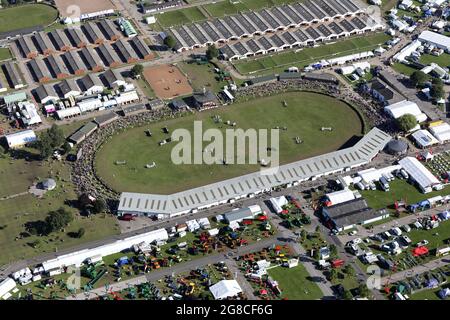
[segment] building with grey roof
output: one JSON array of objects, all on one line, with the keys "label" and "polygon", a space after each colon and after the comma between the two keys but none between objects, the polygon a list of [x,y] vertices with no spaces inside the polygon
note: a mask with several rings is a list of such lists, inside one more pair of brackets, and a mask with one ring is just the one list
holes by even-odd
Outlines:
[{"label": "building with grey roof", "polygon": [[95,49],[91,47],[86,47],[82,49],[81,49],[79,53],[82,60],[87,69],[92,71],[94,72],[98,72],[104,70],[104,66],[100,57]]},{"label": "building with grey roof", "polygon": [[65,79],[56,86],[58,90],[61,97],[66,99],[70,97],[70,96],[75,97],[80,96],[82,93],[75,80],[73,79]]},{"label": "building with grey roof", "polygon": [[357,225],[365,225],[371,223],[373,223],[386,218],[390,216],[389,212],[385,209],[377,210],[370,208],[364,198],[360,198],[327,207],[323,207],[322,214],[326,222],[330,228],[335,229],[341,232],[355,227]]},{"label": "building with grey roof", "polygon": [[88,41],[87,39],[81,30],[82,29],[74,28],[67,28],[66,31],[68,36],[71,41],[73,46],[79,48],[85,47],[87,45]]},{"label": "building with grey roof", "polygon": [[96,44],[104,43],[102,42],[106,39],[98,26],[95,22],[89,22],[85,24],[83,24],[82,29],[84,33],[87,37],[90,42]]},{"label": "building with grey roof", "polygon": [[85,73],[86,72],[86,68],[79,54],[79,52],[75,51],[69,51],[62,55],[62,58],[71,73],[77,75],[81,75]]},{"label": "building with grey roof", "polygon": [[77,81],[79,85],[80,89],[88,95],[90,95],[102,92],[104,89],[104,87],[98,76],[95,75],[90,73],[85,76]]},{"label": "building with grey roof", "polygon": [[160,214],[171,217],[192,212],[235,201],[235,200],[269,191],[280,186],[287,186],[328,175],[343,172],[369,163],[385,146],[392,139],[389,135],[378,129],[374,128],[352,147],[344,149],[307,159],[280,166],[276,173],[263,175],[259,172],[249,174],[200,187],[168,195],[133,193],[125,192],[121,194],[117,211],[119,215],[127,213],[150,216]]},{"label": "building with grey roof", "polygon": [[61,56],[57,55],[49,55],[45,60],[48,67],[52,74],[54,78],[60,79],[68,77],[70,73],[62,59]]},{"label": "building with grey roof", "polygon": [[114,43],[115,48],[117,48],[117,51],[123,59],[122,61],[126,62],[127,63],[134,63],[138,61],[139,57],[135,51],[134,51],[129,42],[123,39],[120,39]]},{"label": "building with grey roof", "polygon": [[126,84],[126,82],[118,70],[110,69],[102,73],[101,77],[108,88],[115,89]]},{"label": "building with grey roof", "polygon": [[139,58],[146,60],[150,60],[154,57],[149,47],[145,42],[143,38],[139,36],[136,36],[131,39],[129,43],[130,43],[135,51],[139,56]]},{"label": "building with grey roof", "polygon": [[38,86],[33,92],[36,99],[38,101],[42,104],[45,104],[51,101],[55,102],[59,100],[59,97],[54,88],[53,85],[49,84],[45,84]]},{"label": "building with grey roof", "polygon": [[20,37],[16,40],[16,44],[20,51],[23,55],[24,57],[29,59],[33,59],[39,55],[38,51],[35,46],[31,38],[31,36],[23,36],[25,37]]},{"label": "building with grey roof", "polygon": [[102,59],[105,65],[109,67],[114,67],[118,66],[123,63],[122,62],[120,58],[110,43],[104,43],[97,47],[97,51]]},{"label": "building with grey roof", "polygon": [[113,113],[112,111],[105,114],[103,114],[94,118],[93,122],[97,124],[98,127],[102,127],[107,125],[108,124],[113,122],[118,119],[118,115],[114,112]]},{"label": "building with grey roof", "polygon": [[36,33],[33,38],[37,48],[39,49],[40,53],[44,55],[48,55],[54,53],[56,51],[48,36],[46,32],[41,31],[41,32]]},{"label": "building with grey roof", "polygon": [[2,66],[3,72],[11,88],[18,89],[24,87],[24,83],[21,76],[18,71],[16,67],[16,64],[11,61],[9,61],[1,65]]},{"label": "building with grey roof", "polygon": [[43,59],[32,59],[34,60],[30,60],[27,64],[29,70],[30,70],[31,74],[36,81],[42,83],[50,81],[52,77]]},{"label": "building with grey roof", "polygon": [[65,33],[64,30],[60,29],[55,29],[49,33],[50,38],[52,41],[55,47],[56,48],[60,51],[67,51],[72,49],[73,48],[71,43],[69,39]]},{"label": "building with grey roof", "polygon": [[109,19],[104,19],[99,21],[98,26],[99,26],[101,31],[103,32],[107,39],[112,40],[110,41],[115,41],[122,37],[117,28],[117,27],[113,21]]}]

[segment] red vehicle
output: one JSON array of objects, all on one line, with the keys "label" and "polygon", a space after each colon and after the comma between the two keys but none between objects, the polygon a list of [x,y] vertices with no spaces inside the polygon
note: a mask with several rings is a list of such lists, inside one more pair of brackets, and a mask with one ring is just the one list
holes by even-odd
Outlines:
[{"label": "red vehicle", "polygon": [[253,221],[251,220],[243,220],[243,224],[246,225],[252,225],[253,223]]},{"label": "red vehicle", "polygon": [[131,214],[124,214],[120,219],[124,221],[131,221],[135,220],[135,217]]},{"label": "red vehicle", "polygon": [[344,264],[344,260],[340,259],[335,259],[337,260],[334,260],[331,262],[332,268],[339,268],[343,266]]}]

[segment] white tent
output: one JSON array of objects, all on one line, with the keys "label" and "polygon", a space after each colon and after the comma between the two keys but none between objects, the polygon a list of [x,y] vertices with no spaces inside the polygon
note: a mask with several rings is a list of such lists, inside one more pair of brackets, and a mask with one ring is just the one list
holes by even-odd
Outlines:
[{"label": "white tent", "polygon": [[421,33],[418,38],[419,41],[427,43],[435,46],[441,49],[448,50],[450,50],[450,37],[434,32],[426,30]]},{"label": "white tent", "polygon": [[130,237],[97,247],[83,250],[59,256],[56,258],[42,263],[44,270],[47,271],[70,266],[74,266],[78,267],[89,258],[95,257],[99,255],[103,257],[120,252],[126,249],[132,248],[135,245],[143,243],[141,242],[151,243],[155,241],[166,241],[168,238],[168,232],[164,229],[159,229],[150,232]]},{"label": "white tent", "polygon": [[427,120],[427,116],[422,112],[416,103],[409,101],[405,100],[400,102],[399,102],[388,106],[384,108],[385,112],[387,112],[392,118],[396,119],[406,114],[411,114],[416,117],[418,123],[423,122]]},{"label": "white tent", "polygon": [[221,300],[225,299],[229,297],[233,297],[237,295],[242,292],[242,290],[240,286],[236,280],[223,280],[209,288],[215,299],[216,300]]},{"label": "white tent", "polygon": [[281,213],[283,210],[283,206],[287,205],[288,203],[288,201],[285,196],[282,196],[278,197],[269,199],[272,206],[276,213]]},{"label": "white tent", "polygon": [[407,172],[411,177],[417,184],[421,190],[425,193],[431,192],[434,186],[439,186],[440,184],[439,180],[422,164],[414,157],[407,157],[399,161],[399,163]]},{"label": "white tent", "polygon": [[9,149],[10,148],[16,148],[21,147],[31,142],[33,142],[37,140],[36,134],[35,134],[33,130],[24,130],[26,131],[22,131],[12,134],[6,135],[5,138],[8,144]]},{"label": "white tent", "polygon": [[445,123],[439,124],[441,125],[434,126],[430,128],[431,133],[435,136],[440,143],[443,143],[450,140],[450,126],[449,124],[444,122]]},{"label": "white tent", "polygon": [[425,130],[418,130],[412,134],[413,139],[415,140],[419,147],[424,148],[432,146],[439,143],[439,142],[429,131]]},{"label": "white tent", "polygon": [[331,203],[331,205],[334,205],[345,202],[355,199],[355,195],[354,195],[353,191],[346,189],[348,190],[342,190],[331,193],[326,194],[326,196]]},{"label": "white tent", "polygon": [[0,298],[4,298],[7,297],[8,293],[16,287],[16,283],[13,279],[9,278],[7,278],[0,282]]}]

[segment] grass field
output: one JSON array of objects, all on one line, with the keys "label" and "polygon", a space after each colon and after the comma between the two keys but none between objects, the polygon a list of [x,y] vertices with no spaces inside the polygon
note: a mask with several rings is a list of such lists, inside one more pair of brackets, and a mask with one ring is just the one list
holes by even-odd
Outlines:
[{"label": "grass field", "polygon": [[[120,232],[115,220],[112,216],[97,215],[91,218],[83,218],[77,215],[75,219],[64,232],[53,233],[49,236],[39,237],[25,234],[24,224],[28,222],[44,220],[49,211],[64,207],[76,214],[76,210],[65,205],[64,200],[76,200],[76,195],[73,186],[70,181],[70,174],[68,166],[61,162],[55,161],[44,162],[41,167],[40,162],[27,162],[23,160],[11,160],[7,158],[0,160],[1,175],[0,176],[1,196],[10,195],[26,191],[33,181],[40,180],[51,176],[57,181],[57,189],[47,192],[41,200],[30,194],[23,195],[7,200],[0,200],[0,258],[0,265],[13,261],[34,256],[46,252],[54,252],[55,248],[62,249],[85,242],[103,238]],[[81,226],[87,231],[82,239],[76,239],[69,237],[68,233],[77,231]],[[34,249],[30,244],[39,239],[41,243]],[[24,237],[16,239],[23,232]]]},{"label": "grass field", "polygon": [[11,59],[12,57],[12,55],[9,49],[10,48],[0,48],[0,61],[7,60],[7,59]]},{"label": "grass field", "polygon": [[230,2],[232,1],[225,0],[220,2],[204,5],[203,8],[207,11],[210,16],[215,17],[222,17],[239,13],[239,12],[248,11],[248,8],[242,3],[238,3],[234,4]]},{"label": "grass field", "polygon": [[223,87],[228,83],[225,81],[216,81],[216,75],[217,75],[214,71],[214,65],[210,64],[202,65],[195,63],[186,63],[184,62],[177,65],[188,77],[191,82],[191,85],[194,89],[194,91],[198,91],[203,89],[204,87],[211,90],[216,93],[223,89]]},{"label": "grass field", "polygon": [[393,64],[392,68],[399,73],[404,75],[409,76],[416,71],[418,70],[414,68],[409,66],[402,63],[394,63],[394,66]]},{"label": "grass field", "polygon": [[180,25],[186,24],[207,19],[207,18],[199,7],[191,7],[183,9],[180,10],[170,11],[157,15],[157,20],[160,25],[164,28]]},{"label": "grass field", "polygon": [[58,14],[57,10],[51,6],[40,4],[29,4],[31,5],[26,5],[2,9],[0,9],[0,32],[7,32],[16,30],[24,28],[28,28],[38,26],[45,26],[53,22],[57,18]]},{"label": "grass field", "polygon": [[422,55],[420,58],[420,62],[424,64],[428,65],[432,63],[435,63],[444,68],[448,68],[450,65],[450,54],[445,53],[440,56],[436,56],[427,54]]},{"label": "grass field", "polygon": [[343,56],[355,53],[374,49],[379,45],[387,41],[390,37],[382,32],[362,37],[357,37],[344,40],[331,44],[322,45],[318,47],[312,47],[306,48],[296,53],[295,51],[289,51],[271,56],[267,56],[255,59],[238,61],[234,64],[236,68],[241,74],[245,74],[265,71],[270,72],[283,71],[288,66],[296,66],[302,68],[315,61],[327,58]]},{"label": "grass field", "polygon": [[310,276],[306,269],[300,264],[296,267],[292,268],[276,267],[268,270],[268,274],[275,280],[277,281],[282,292],[282,298],[285,298],[289,300],[314,300],[321,299],[323,295],[320,289],[310,278]]},{"label": "grass field", "polygon": [[361,195],[365,198],[370,206],[375,209],[387,208],[394,212],[394,202],[401,199],[405,200],[407,204],[413,204],[426,199],[439,195],[446,195],[450,194],[450,187],[447,187],[442,190],[436,191],[430,193],[424,194],[419,191],[416,187],[409,183],[404,180],[396,179],[389,183],[390,187],[390,192],[386,192],[379,190],[374,191],[370,190],[360,191]]},{"label": "grass field", "polygon": [[[227,165],[217,164],[208,166],[202,165],[174,165],[170,157],[173,144],[159,146],[158,142],[168,137],[161,132],[165,125],[172,131],[177,128],[185,128],[193,132],[193,120],[203,120],[203,130],[210,128],[219,128],[222,132],[228,126],[214,123],[212,116],[219,114],[224,122],[228,120],[236,122],[238,128],[270,129],[276,126],[287,127],[287,131],[280,130],[280,163],[287,163],[338,149],[353,136],[361,134],[362,125],[355,111],[345,104],[327,96],[311,93],[291,92],[232,105],[223,109],[200,113],[128,130],[111,138],[98,152],[96,163],[98,174],[113,188],[118,191],[139,192],[167,194],[219,181],[258,170],[260,165]],[[320,127],[333,125],[333,133],[320,132]],[[156,168],[145,170],[145,164],[156,162]],[[118,166],[113,163],[119,160],[127,161],[126,165]],[[294,139],[298,136],[303,140],[303,144],[296,144]],[[150,128],[154,136],[150,138],[144,134]],[[283,100],[288,104],[287,108],[282,106]]]}]

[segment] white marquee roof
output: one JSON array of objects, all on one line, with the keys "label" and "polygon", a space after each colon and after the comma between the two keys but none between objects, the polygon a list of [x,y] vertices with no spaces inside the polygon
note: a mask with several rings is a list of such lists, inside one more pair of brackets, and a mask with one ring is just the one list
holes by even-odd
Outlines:
[{"label": "white marquee roof", "polygon": [[399,161],[399,163],[416,182],[424,189],[440,183],[438,179],[421,163],[416,158],[412,157],[407,157]]},{"label": "white marquee roof", "polygon": [[242,290],[240,286],[236,280],[222,280],[209,288],[215,299],[216,300],[220,300],[235,296],[241,292],[242,292]]}]

